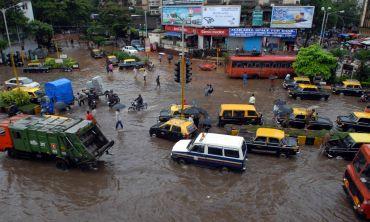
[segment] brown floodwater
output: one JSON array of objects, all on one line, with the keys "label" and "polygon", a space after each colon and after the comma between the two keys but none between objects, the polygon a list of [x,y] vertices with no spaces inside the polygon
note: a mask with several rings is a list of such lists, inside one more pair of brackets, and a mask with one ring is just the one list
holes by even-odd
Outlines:
[{"label": "brown floodwater", "polygon": [[[222,172],[218,170],[190,165],[181,166],[170,159],[170,153],[173,143],[157,138],[151,138],[148,131],[151,125],[155,124],[160,110],[173,103],[178,103],[180,92],[178,85],[173,80],[173,65],[168,65],[166,61],[159,64],[156,56],[152,55],[156,66],[155,72],[149,73],[147,84],[143,82],[142,75],[135,78],[132,72],[114,70],[113,76],[107,77],[104,66],[104,60],[95,60],[90,57],[87,48],[69,48],[66,52],[79,60],[81,67],[80,72],[39,74],[21,74],[41,83],[63,77],[72,79],[75,92],[85,87],[87,80],[97,75],[102,75],[108,89],[112,89],[119,94],[122,102],[127,105],[140,93],[148,104],[148,110],[136,113],[124,112],[124,132],[118,132],[114,130],[115,118],[114,113],[102,101],[98,106],[96,118],[106,136],[116,141],[111,154],[103,156],[96,171],[82,171],[74,168],[64,172],[56,169],[53,162],[45,162],[33,160],[11,159],[0,153],[0,209],[1,221],[206,221],[353,221],[357,219],[340,185],[347,161],[339,159],[329,159],[321,155],[316,147],[302,147],[302,151],[297,157],[288,159],[272,156],[249,154],[247,169],[244,173]],[[278,98],[286,99],[292,106],[319,106],[318,111],[320,115],[329,117],[334,121],[336,116],[356,110],[364,110],[364,104],[357,103],[357,98],[351,97],[331,96],[328,102],[322,101],[296,101],[288,98],[286,92],[277,81],[275,92],[269,92],[269,80],[249,80],[247,86],[243,88],[241,79],[228,79],[221,69],[217,72],[203,72],[198,70],[199,61],[193,61],[193,81],[187,87],[187,101],[207,109],[215,124],[219,106],[223,103],[245,103],[253,92],[256,97],[256,108],[264,114],[268,122],[272,117],[272,105],[274,100]],[[83,117],[87,107],[74,107],[72,112],[66,115],[73,117]],[[211,83],[215,90],[211,96],[205,97],[203,92],[206,83]],[[0,78],[1,82],[11,77],[10,69],[2,67]],[[155,89],[155,74],[160,72],[161,88]],[[225,131],[214,126],[210,131],[217,132]]]}]

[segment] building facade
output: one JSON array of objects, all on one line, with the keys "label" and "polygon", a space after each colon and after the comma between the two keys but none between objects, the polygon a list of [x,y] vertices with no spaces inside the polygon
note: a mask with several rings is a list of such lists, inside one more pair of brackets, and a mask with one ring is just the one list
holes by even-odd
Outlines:
[{"label": "building facade", "polygon": [[359,30],[360,34],[368,36],[370,36],[370,1],[368,0],[364,0],[363,8],[360,22],[360,26]]}]

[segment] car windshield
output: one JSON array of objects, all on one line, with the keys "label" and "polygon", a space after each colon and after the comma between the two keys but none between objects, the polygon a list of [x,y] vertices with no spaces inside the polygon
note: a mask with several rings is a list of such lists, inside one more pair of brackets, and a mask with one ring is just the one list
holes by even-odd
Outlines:
[{"label": "car windshield", "polygon": [[31,79],[25,78],[26,79],[22,79],[23,84],[29,84],[33,82]]},{"label": "car windshield", "polygon": [[190,151],[193,146],[194,142],[195,142],[196,138],[193,138],[189,144],[188,143],[187,149]]},{"label": "car windshield", "polygon": [[349,116],[348,114],[348,118],[352,121],[357,122],[357,118],[352,112]]},{"label": "car windshield", "polygon": [[135,50],[135,48],[131,46],[128,46],[127,49],[130,50]]}]

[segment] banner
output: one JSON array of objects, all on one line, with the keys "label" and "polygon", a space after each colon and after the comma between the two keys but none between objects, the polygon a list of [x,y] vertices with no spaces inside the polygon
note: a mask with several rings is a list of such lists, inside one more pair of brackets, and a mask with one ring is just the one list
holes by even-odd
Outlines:
[{"label": "banner", "polygon": [[225,28],[226,29],[197,29],[197,34],[201,36],[206,36],[223,37],[227,37],[229,32],[229,29]]},{"label": "banner", "polygon": [[201,26],[202,24],[202,10],[201,6],[165,6],[163,7],[162,8],[162,25],[176,25],[181,26],[183,23],[182,19],[183,20],[185,21],[185,26]]},{"label": "banner", "polygon": [[291,38],[295,38],[297,35],[297,30],[295,29],[281,29],[261,28],[230,28],[229,31],[229,36],[232,37],[278,37]]},{"label": "banner", "polygon": [[254,10],[252,16],[252,26],[262,26],[263,24],[263,11],[261,10]]},{"label": "banner", "polygon": [[203,6],[202,9],[202,25],[206,27],[237,27],[241,24],[240,23],[241,5],[223,5],[221,6]]},{"label": "banner", "polygon": [[313,6],[275,6],[272,8],[271,23],[270,27],[273,28],[311,28],[312,26],[312,22],[314,14],[314,11],[315,7]]},{"label": "banner", "polygon": [[188,4],[201,4],[205,1],[203,0],[163,0],[162,3],[162,5],[173,5]]}]

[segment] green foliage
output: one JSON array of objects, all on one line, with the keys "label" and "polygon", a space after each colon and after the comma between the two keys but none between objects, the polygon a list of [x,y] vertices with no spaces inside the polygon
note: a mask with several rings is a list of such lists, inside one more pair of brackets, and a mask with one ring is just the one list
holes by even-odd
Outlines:
[{"label": "green foliage", "polygon": [[125,35],[127,30],[128,25],[130,21],[130,17],[128,9],[125,7],[120,6],[117,2],[109,1],[100,8],[99,9],[99,23],[108,30],[110,34],[116,36],[120,37]]},{"label": "green foliage", "polygon": [[0,39],[0,52],[6,48],[7,48],[8,44],[8,42],[6,40],[2,39]]},{"label": "green foliage", "polygon": [[34,20],[34,21],[29,22],[27,28],[30,34],[31,34],[35,37],[38,44],[44,46],[50,46],[51,44],[51,40],[53,32],[53,30],[52,26],[46,23],[42,22],[38,20]]},{"label": "green foliage", "polygon": [[[8,28],[10,33],[15,33],[17,27],[21,29],[23,29],[27,24],[28,20],[24,15],[22,11],[18,8],[15,7],[6,11],[6,17]],[[20,2],[22,1],[20,0],[0,0],[0,8],[6,8],[15,5]],[[2,14],[0,12],[0,33],[5,33],[5,25],[4,23]]]},{"label": "green foliage", "polygon": [[93,36],[91,39],[95,44],[99,46],[104,45],[104,43],[106,40],[106,38],[102,36]]},{"label": "green foliage", "polygon": [[297,75],[304,75],[309,77],[313,77],[317,75],[321,75],[324,79],[328,79],[331,77],[333,70],[337,65],[337,61],[335,57],[331,53],[323,50],[319,45],[315,44],[305,48],[301,48],[297,56],[297,60],[293,63],[293,67]]},{"label": "green foliage", "polygon": [[77,64],[77,63],[74,59],[70,58],[63,59],[63,63],[57,63],[55,62],[55,58],[46,58],[44,64],[44,65],[49,67],[53,69],[61,68],[65,67],[72,68],[73,65]]},{"label": "green foliage", "polygon": [[368,63],[366,62],[370,61],[370,50],[362,49],[355,53],[355,58],[359,60],[360,60],[360,65],[358,69],[356,74],[356,78],[361,81],[370,81],[370,67]]},{"label": "green foliage", "polygon": [[139,61],[142,60],[138,57],[134,55],[131,55],[121,51],[114,51],[113,54],[114,55],[116,56],[118,60],[122,61],[126,59],[136,59],[134,60]]},{"label": "green foliage", "polygon": [[335,49],[331,49],[330,51],[333,55],[334,56],[340,59],[343,59],[346,55],[350,54],[348,52],[348,50],[346,50],[339,48],[333,48]]},{"label": "green foliage", "polygon": [[25,105],[30,103],[30,95],[26,92],[19,90],[13,90],[9,91],[6,91],[0,92],[0,101],[2,101],[2,103],[8,106],[14,104],[15,104],[18,106],[20,106]]}]

